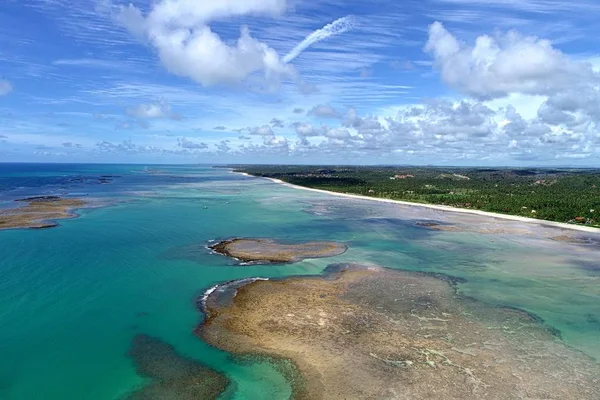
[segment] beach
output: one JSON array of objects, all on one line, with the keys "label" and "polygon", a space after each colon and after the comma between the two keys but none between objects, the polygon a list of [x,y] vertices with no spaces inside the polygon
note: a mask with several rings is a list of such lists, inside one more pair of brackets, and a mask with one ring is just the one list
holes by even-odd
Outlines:
[{"label": "beach", "polygon": [[600,229],[596,228],[551,221],[537,219],[519,216],[489,212],[478,210],[459,208],[441,205],[418,203],[358,195],[354,194],[342,193],[312,188],[305,187],[288,183],[279,179],[264,177],[258,177],[242,172],[237,172],[247,177],[262,178],[294,189],[303,190],[335,196],[360,200],[374,201],[382,203],[395,204],[413,207],[421,207],[441,211],[456,213],[468,214],[500,219],[515,221],[544,226],[571,230],[592,233],[600,233]]}]

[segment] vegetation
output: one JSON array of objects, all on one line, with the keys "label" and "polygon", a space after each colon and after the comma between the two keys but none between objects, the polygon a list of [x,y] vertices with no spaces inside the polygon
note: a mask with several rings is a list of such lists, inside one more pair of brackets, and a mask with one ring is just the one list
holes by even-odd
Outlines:
[{"label": "vegetation", "polygon": [[327,167],[319,166],[237,166],[235,170],[258,176],[276,178],[297,185],[339,192],[414,202],[446,205],[454,207],[474,209],[591,226],[600,227],[600,170],[584,169],[463,168],[354,166]]}]

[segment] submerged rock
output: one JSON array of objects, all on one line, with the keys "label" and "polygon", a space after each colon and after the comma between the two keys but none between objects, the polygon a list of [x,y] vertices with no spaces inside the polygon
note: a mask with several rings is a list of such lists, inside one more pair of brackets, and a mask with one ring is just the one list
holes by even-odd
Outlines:
[{"label": "submerged rock", "polygon": [[283,243],[268,239],[254,239],[236,238],[238,239],[225,240],[210,246],[211,249],[220,254],[235,258],[244,262],[295,262],[310,258],[318,258],[335,256],[342,254],[347,250],[347,246],[341,243],[331,242]]},{"label": "submerged rock", "polygon": [[129,354],[135,363],[136,369],[140,375],[150,378],[152,382],[127,396],[125,400],[179,400],[216,399],[227,387],[229,383],[228,379],[222,375],[194,360],[189,359],[177,354],[173,347],[157,338],[141,334],[134,338]]}]

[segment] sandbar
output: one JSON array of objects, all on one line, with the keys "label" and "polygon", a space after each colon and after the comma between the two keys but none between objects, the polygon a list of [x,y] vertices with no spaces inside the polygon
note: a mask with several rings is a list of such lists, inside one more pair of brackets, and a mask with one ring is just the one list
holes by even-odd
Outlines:
[{"label": "sandbar", "polygon": [[229,301],[211,301],[210,297],[221,295],[219,290],[212,291],[206,304],[207,317],[197,333],[209,343],[234,354],[245,355],[252,354],[289,359],[299,374],[293,381],[294,399],[482,399],[600,399],[600,365],[586,355],[567,346],[558,338],[558,334],[535,317],[519,310],[491,307],[458,294],[450,278],[419,273],[385,269],[377,266],[341,265],[324,277],[294,277],[281,280],[255,281],[239,288]]}]

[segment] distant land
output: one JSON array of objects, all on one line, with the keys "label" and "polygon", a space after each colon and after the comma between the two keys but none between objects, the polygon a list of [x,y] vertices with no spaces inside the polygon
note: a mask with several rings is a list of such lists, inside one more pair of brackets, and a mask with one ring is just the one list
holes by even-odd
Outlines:
[{"label": "distant land", "polygon": [[600,169],[567,168],[441,167],[359,166],[304,166],[282,165],[230,165],[234,170],[255,176],[276,179],[295,185],[328,191],[425,204],[443,205],[456,208],[478,210],[598,228],[600,224]]}]

